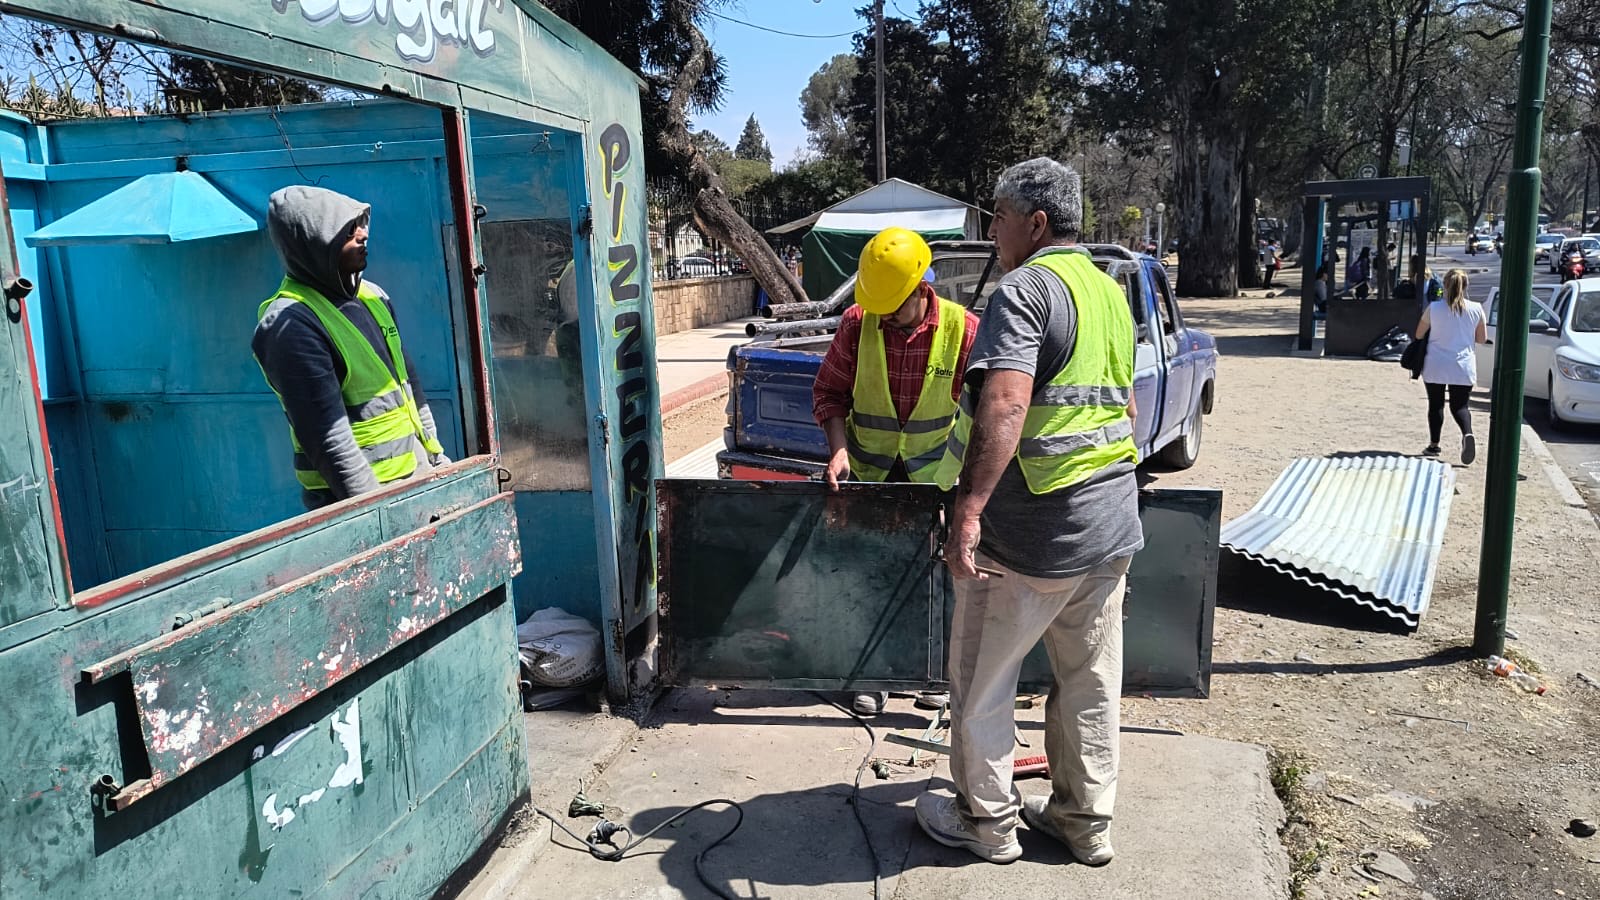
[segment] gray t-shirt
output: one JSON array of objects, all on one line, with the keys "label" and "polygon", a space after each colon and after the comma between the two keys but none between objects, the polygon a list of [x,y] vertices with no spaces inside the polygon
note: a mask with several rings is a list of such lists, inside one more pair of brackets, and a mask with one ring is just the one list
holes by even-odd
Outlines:
[{"label": "gray t-shirt", "polygon": [[[1050,578],[1070,577],[1131,554],[1143,546],[1142,528],[1138,516],[1138,490],[1132,462],[1119,462],[1081,483],[1045,495],[1031,492],[1014,456],[998,483],[983,513],[980,549],[1001,564],[1026,576]],[[981,319],[970,355],[966,379],[977,388],[985,371],[999,369],[1021,371],[1034,376],[1036,390],[1044,386],[1068,363],[1075,344],[1077,312],[1069,290],[1060,278],[1042,267],[1024,265],[1005,275],[996,288]],[[1083,252],[1057,246],[1039,251],[1030,260],[1049,252]]]}]

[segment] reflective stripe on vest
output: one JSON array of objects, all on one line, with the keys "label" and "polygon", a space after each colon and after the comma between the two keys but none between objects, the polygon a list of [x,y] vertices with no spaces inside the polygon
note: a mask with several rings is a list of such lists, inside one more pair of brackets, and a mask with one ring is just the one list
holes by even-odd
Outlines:
[{"label": "reflective stripe on vest", "polygon": [[939,298],[937,324],[919,398],[908,420],[902,424],[891,396],[886,349],[878,315],[863,315],[858,348],[851,412],[846,421],[847,447],[853,476],[864,481],[885,481],[897,458],[904,461],[910,481],[933,483],[943,455],[956,408],[953,392],[966,326],[966,311],[959,304]]},{"label": "reflective stripe on vest", "polygon": [[[382,330],[394,367],[392,372],[360,330],[317,290],[286,277],[275,295],[263,302],[258,310],[258,321],[277,300],[286,299],[302,303],[316,316],[344,364],[345,375],[339,387],[353,434],[379,484],[410,476],[418,466],[412,444],[419,441],[430,454],[442,453],[442,446],[427,435],[410,389],[398,330],[382,298],[363,281],[357,295]],[[328,490],[330,485],[303,452],[303,443],[290,427],[290,437],[295,452],[294,463],[297,481],[308,490]]]},{"label": "reflective stripe on vest", "polygon": [[[1126,410],[1132,396],[1134,365],[1134,328],[1127,297],[1115,281],[1095,267],[1091,258],[1081,251],[1043,253],[1027,264],[1047,269],[1062,279],[1070,292],[1076,311],[1076,338],[1067,365],[1033,393],[1016,454],[1021,471],[1032,493],[1044,494],[1085,481],[1099,471],[1124,460],[1137,461],[1132,419]],[[959,413],[938,473],[938,484],[948,489],[959,475],[976,411],[976,398],[970,389],[964,389]]]}]

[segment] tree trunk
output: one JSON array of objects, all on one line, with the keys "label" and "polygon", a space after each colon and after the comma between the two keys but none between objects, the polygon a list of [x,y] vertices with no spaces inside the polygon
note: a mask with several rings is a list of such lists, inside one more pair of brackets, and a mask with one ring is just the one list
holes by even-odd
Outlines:
[{"label": "tree trunk", "polygon": [[1223,115],[1217,115],[1214,110],[1198,109],[1182,113],[1173,130],[1174,154],[1174,227],[1180,241],[1177,292],[1182,296],[1201,297],[1235,296],[1237,292],[1238,259],[1237,252],[1239,209],[1239,159],[1242,149],[1242,138]]},{"label": "tree trunk", "polygon": [[1256,198],[1254,181],[1252,177],[1250,163],[1246,160],[1240,163],[1239,192],[1238,240],[1236,245],[1238,264],[1238,287],[1242,289],[1258,288],[1263,286],[1265,273],[1260,267],[1261,258],[1258,247],[1255,210]]},{"label": "tree trunk", "polygon": [[701,78],[709,57],[707,43],[702,32],[689,20],[681,24],[691,43],[683,67],[676,75],[668,104],[667,120],[661,146],[675,159],[679,169],[695,188],[694,207],[697,224],[713,238],[731,247],[746,264],[772,304],[805,302],[807,298],[800,283],[779,258],[776,252],[734,208],[722,179],[691,139],[688,125],[687,112],[691,94]]}]

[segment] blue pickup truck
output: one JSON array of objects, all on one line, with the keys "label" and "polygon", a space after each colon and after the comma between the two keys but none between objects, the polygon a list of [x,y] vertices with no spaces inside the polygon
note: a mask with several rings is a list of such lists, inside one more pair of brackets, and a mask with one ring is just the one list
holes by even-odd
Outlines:
[{"label": "blue pickup truck", "polygon": [[[1114,245],[1085,244],[1097,265],[1125,288],[1137,329],[1135,392],[1138,414],[1134,427],[1141,461],[1154,460],[1175,468],[1189,468],[1199,456],[1204,417],[1214,403],[1217,355],[1216,343],[1208,333],[1185,326],[1164,267],[1157,260]],[[719,477],[727,479],[792,480],[820,478],[827,455],[827,440],[812,417],[812,386],[832,335],[756,340],[730,350],[728,365],[730,384],[723,452],[717,456]],[[933,242],[933,265],[937,294],[964,304],[980,317],[1001,274],[993,262],[993,247],[989,242]],[[855,285],[853,277],[828,299],[844,306]]]}]

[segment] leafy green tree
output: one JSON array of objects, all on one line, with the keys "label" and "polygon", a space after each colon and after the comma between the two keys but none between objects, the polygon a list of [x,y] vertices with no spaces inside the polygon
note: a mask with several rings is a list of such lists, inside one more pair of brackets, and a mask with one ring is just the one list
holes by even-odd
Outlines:
[{"label": "leafy green tree", "polygon": [[1131,240],[1139,236],[1139,232],[1143,217],[1142,211],[1139,207],[1131,206],[1125,206],[1119,219],[1119,226],[1122,240]]},{"label": "leafy green tree", "polygon": [[869,183],[855,162],[825,158],[817,158],[801,162],[778,171],[748,194],[775,208],[785,210],[788,218],[798,218],[825,208],[869,187]]},{"label": "leafy green tree", "polygon": [[[945,70],[947,48],[915,23],[902,18],[886,17],[884,23],[886,164],[888,177],[899,177],[943,192],[953,189],[945,165],[945,135],[950,131],[941,125],[945,111],[941,78]],[[855,35],[856,73],[851,83],[848,117],[854,152],[865,178],[876,181],[875,82],[875,50],[870,30]]]},{"label": "leafy green tree", "polygon": [[641,99],[646,170],[679,183],[678,188],[658,192],[691,196],[696,223],[711,237],[729,245],[746,263],[774,303],[800,302],[806,299],[802,287],[772,249],[738,212],[726,181],[695,142],[689,123],[691,113],[711,111],[720,106],[726,89],[726,63],[713,49],[701,27],[723,0],[541,0],[549,7],[641,77],[644,83]]},{"label": "leafy green tree", "polygon": [[[1077,98],[1074,126],[1110,135],[1122,133],[1167,133],[1172,149],[1171,227],[1182,246],[1178,291],[1189,296],[1227,296],[1236,293],[1241,267],[1241,190],[1253,151],[1276,117],[1293,108],[1298,97],[1281,86],[1298,82],[1299,69],[1309,57],[1303,47],[1317,36],[1313,25],[1332,0],[1241,0],[1228,4],[1189,0],[1082,0],[1064,9],[1058,53],[1072,62],[1068,76]],[[1253,212],[1253,197],[1245,207]]]},{"label": "leafy green tree", "polygon": [[852,85],[858,71],[858,60],[850,54],[838,54],[820,67],[810,78],[799,99],[802,121],[808,132],[808,144],[825,158],[844,159],[852,154],[850,108]]},{"label": "leafy green tree", "polygon": [[743,160],[767,162],[769,170],[772,159],[772,152],[753,113],[747,120],[734,152],[734,157]]},{"label": "leafy green tree", "polygon": [[228,65],[197,57],[173,55],[170,59],[168,70],[169,80],[165,89],[175,106],[179,104],[202,110],[217,110],[317,102],[326,98],[328,92],[320,86],[303,80]]},{"label": "leafy green tree", "polygon": [[1038,155],[1054,155],[1059,150],[1056,63],[1050,52],[1050,24],[1046,0],[929,0],[921,5],[923,30],[944,36],[946,42],[939,75],[940,180],[948,192],[966,201],[989,206],[996,178],[1005,167]]}]

